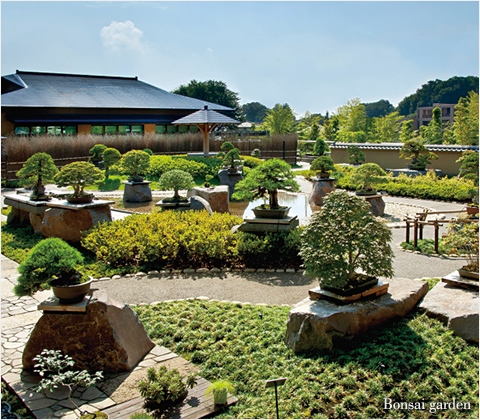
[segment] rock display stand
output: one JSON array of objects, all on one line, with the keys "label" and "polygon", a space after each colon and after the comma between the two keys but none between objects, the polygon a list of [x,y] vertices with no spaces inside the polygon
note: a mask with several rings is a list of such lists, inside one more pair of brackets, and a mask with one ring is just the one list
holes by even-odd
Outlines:
[{"label": "rock display stand", "polygon": [[415,280],[397,278],[391,280],[388,293],[372,300],[363,300],[347,305],[341,305],[325,300],[314,300],[307,298],[295,305],[289,313],[285,342],[287,346],[297,353],[312,350],[330,349],[335,346],[337,340],[342,340],[350,339],[395,317],[402,317],[409,313],[426,294],[428,290],[428,283]]},{"label": "rock display stand", "polygon": [[143,325],[134,311],[127,305],[109,298],[105,291],[94,291],[90,299],[85,298],[82,303],[74,305],[60,305],[55,298],[39,305],[39,309],[43,309],[44,313],[35,326],[25,347],[23,354],[23,369],[32,370],[35,363],[32,359],[44,349],[60,350],[74,359],[78,368],[94,372],[100,370],[106,373],[112,373],[132,370],[155,345],[149,338]]},{"label": "rock display stand", "polygon": [[238,230],[245,232],[249,232],[253,233],[260,232],[274,232],[289,231],[293,229],[299,225],[299,220],[297,215],[282,219],[253,218],[245,218],[243,223],[238,226]]},{"label": "rock display stand", "polygon": [[323,205],[323,200],[326,195],[331,192],[335,190],[335,178],[325,178],[313,177],[309,179],[313,182],[312,190],[308,200],[310,205],[321,206]]},{"label": "rock display stand", "polygon": [[229,187],[226,185],[220,185],[222,186],[208,187],[195,187],[188,191],[187,195],[190,197],[196,196],[202,198],[208,202],[213,212],[225,213],[229,213]]},{"label": "rock display stand", "polygon": [[309,290],[309,297],[314,300],[326,299],[339,304],[346,304],[354,302],[360,300],[365,299],[369,299],[383,295],[388,292],[389,282],[379,280],[376,285],[364,291],[347,296],[342,296],[327,290],[325,290],[319,287]]},{"label": "rock display stand", "polygon": [[43,220],[44,214],[48,207],[47,208],[48,201],[36,201],[30,200],[29,195],[23,194],[18,194],[14,195],[5,195],[4,199],[4,203],[12,208],[7,218],[7,224],[22,224],[30,223],[34,229],[34,233],[40,233],[40,227]]},{"label": "rock display stand", "polygon": [[244,178],[241,172],[231,173],[229,173],[228,169],[223,169],[218,172],[218,175],[221,185],[224,185],[228,187],[229,195],[229,200],[232,200],[232,194],[234,193],[236,184],[242,180],[244,179]]},{"label": "rock display stand", "polygon": [[132,182],[130,181],[121,181],[125,186],[124,190],[123,201],[135,203],[139,203],[148,202],[152,201],[152,194],[150,186],[151,181]]},{"label": "rock display stand", "polygon": [[461,285],[457,283],[462,280],[458,273],[454,272],[438,283],[434,287],[428,294],[420,305],[420,309],[426,312],[428,316],[441,320],[455,334],[469,341],[479,343],[479,303],[478,280],[475,291],[473,281],[466,280],[467,282]]},{"label": "rock display stand", "polygon": [[82,232],[90,229],[98,223],[110,222],[112,221],[110,205],[114,203],[113,201],[99,200],[95,200],[91,203],[85,204],[71,204],[66,201],[55,199],[47,203],[48,208],[45,212],[40,228],[41,233],[46,237],[57,237],[67,241],[78,242],[82,239]]},{"label": "rock display stand", "polygon": [[384,214],[385,207],[385,203],[382,197],[388,194],[378,194],[365,196],[359,195],[359,197],[361,197],[365,199],[370,205],[372,214],[376,216],[382,217]]},{"label": "rock display stand", "polygon": [[156,203],[156,206],[161,207],[167,210],[183,211],[194,210],[200,211],[205,209],[210,216],[213,212],[209,203],[203,198],[199,196],[193,196],[188,199],[188,202],[166,202],[160,201]]}]

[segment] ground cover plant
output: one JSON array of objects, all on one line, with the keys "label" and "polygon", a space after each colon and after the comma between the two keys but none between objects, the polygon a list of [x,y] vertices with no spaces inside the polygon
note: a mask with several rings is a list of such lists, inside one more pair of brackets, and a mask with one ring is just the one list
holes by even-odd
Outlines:
[{"label": "ground cover plant", "polygon": [[[405,242],[401,242],[400,246],[405,250],[416,251],[427,254],[436,254],[435,249],[434,239],[420,239],[416,241],[418,246],[414,247],[412,239],[409,243]],[[454,250],[453,248],[448,246],[442,238],[439,238],[438,247],[438,254],[443,255],[453,254]]]},{"label": "ground cover plant", "polygon": [[[210,381],[221,379],[230,381],[237,390],[238,403],[230,407],[216,418],[275,418],[274,395],[265,390],[265,380],[287,376],[287,383],[279,389],[280,418],[478,418],[478,347],[452,335],[441,323],[422,314],[416,313],[373,330],[335,350],[296,355],[283,344],[289,307],[260,306],[198,301],[177,301],[148,306],[134,307],[152,339],[199,366],[201,376]],[[415,410],[383,408],[387,398],[395,402],[425,402],[426,409]],[[430,408],[430,403],[451,402],[454,397],[458,401],[470,403],[470,409],[460,410]]]}]

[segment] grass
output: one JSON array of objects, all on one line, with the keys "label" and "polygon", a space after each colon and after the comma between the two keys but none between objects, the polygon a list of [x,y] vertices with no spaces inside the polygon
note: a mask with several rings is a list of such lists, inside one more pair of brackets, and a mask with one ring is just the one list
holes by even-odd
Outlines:
[{"label": "grass", "polygon": [[[478,346],[467,344],[463,339],[456,337],[440,322],[416,313],[371,331],[335,350],[297,355],[285,346],[284,339],[289,307],[257,306],[198,301],[178,301],[134,308],[152,339],[199,366],[203,377],[210,381],[221,379],[230,380],[237,390],[238,403],[228,408],[219,418],[275,418],[274,394],[265,390],[265,380],[288,377],[286,384],[279,389],[279,405],[281,418],[478,418]],[[471,404],[471,409],[462,411],[447,409],[429,412],[429,403],[450,402],[454,399]],[[426,402],[427,409],[414,411],[406,409],[383,409],[386,397],[395,402]]]},{"label": "grass", "polygon": [[[403,241],[400,245],[403,249],[408,250],[415,251],[419,251],[426,254],[436,254],[435,249],[435,243],[433,239],[420,239],[417,241],[417,245],[415,248],[412,241],[408,243]],[[447,255],[453,253],[453,248],[449,247],[444,243],[443,239],[439,239],[438,248],[438,254],[443,255]]]}]

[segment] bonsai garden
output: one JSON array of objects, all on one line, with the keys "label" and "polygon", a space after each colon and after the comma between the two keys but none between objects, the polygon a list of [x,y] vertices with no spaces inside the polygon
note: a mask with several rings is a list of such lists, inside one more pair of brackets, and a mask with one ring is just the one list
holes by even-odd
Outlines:
[{"label": "bonsai garden", "polygon": [[[32,147],[13,178],[2,181],[2,271],[2,397],[21,418],[197,418],[478,418],[478,145],[455,150],[457,174],[442,174],[434,165],[439,158],[425,130],[415,133],[407,123],[396,132],[403,139],[395,151],[406,167],[392,169],[380,159],[373,160],[363,142],[345,142],[331,140],[339,126],[334,118],[308,132],[273,133],[253,141],[219,131],[210,134],[210,149],[219,153],[165,153],[161,150],[169,135],[127,137],[121,147],[106,136],[64,137],[63,142],[83,140],[89,155],[63,165],[45,145],[60,141],[47,136],[28,143]],[[172,135],[179,143],[194,136],[201,146],[206,135]],[[293,145],[294,162],[286,163],[286,144]],[[293,199],[302,204],[300,212],[288,203]],[[336,159],[342,146],[349,155]],[[265,120],[276,119],[272,110]]]}]

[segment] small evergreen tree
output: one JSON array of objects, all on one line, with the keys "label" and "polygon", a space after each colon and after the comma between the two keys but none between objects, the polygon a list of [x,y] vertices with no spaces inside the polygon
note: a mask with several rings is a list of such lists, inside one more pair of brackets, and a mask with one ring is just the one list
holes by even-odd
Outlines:
[{"label": "small evergreen tree", "polygon": [[315,143],[314,150],[314,154],[319,156],[323,156],[328,150],[329,152],[329,148],[327,144],[323,139],[319,138],[318,138]]},{"label": "small evergreen tree", "polygon": [[51,156],[45,153],[39,152],[30,157],[24,164],[21,170],[17,172],[17,176],[21,179],[25,180],[26,183],[33,186],[32,193],[29,199],[36,200],[46,200],[44,183],[46,182],[53,181],[54,177],[58,172],[58,171]]},{"label": "small evergreen tree", "polygon": [[115,165],[121,158],[121,154],[117,149],[113,148],[107,148],[103,153],[103,160],[105,168],[105,179],[108,179],[110,170],[114,164]]},{"label": "small evergreen tree", "polygon": [[89,152],[92,156],[88,159],[90,163],[97,162],[101,162],[103,158],[103,154],[104,152],[107,148],[108,147],[102,144],[95,144],[89,151]]},{"label": "small evergreen tree", "polygon": [[347,162],[351,163],[356,164],[364,163],[366,160],[365,155],[358,146],[353,145],[349,145],[347,149],[349,156],[347,160]]},{"label": "small evergreen tree", "polygon": [[179,190],[184,189],[188,190],[195,186],[195,184],[192,176],[187,172],[179,170],[172,170],[163,174],[158,181],[157,186],[160,190],[169,190],[174,189],[173,201],[180,201],[181,198],[178,192]]},{"label": "small evergreen tree", "polygon": [[431,152],[428,152],[427,148],[421,143],[415,140],[410,140],[405,142],[400,151],[400,158],[412,159],[411,165],[412,169],[421,170],[425,170],[427,164],[431,164],[431,160],[439,159],[437,155]]},{"label": "small evergreen tree", "polygon": [[119,165],[123,173],[130,175],[130,181],[139,181],[143,180],[143,177],[147,172],[149,168],[150,155],[144,151],[138,150],[131,150],[122,156]]},{"label": "small evergreen tree", "polygon": [[84,191],[85,186],[94,184],[103,180],[104,176],[103,172],[91,163],[85,162],[74,162],[63,167],[59,173],[54,178],[55,181],[58,187],[62,187],[69,186],[73,187],[74,191],[73,197],[81,197],[86,195]]}]

